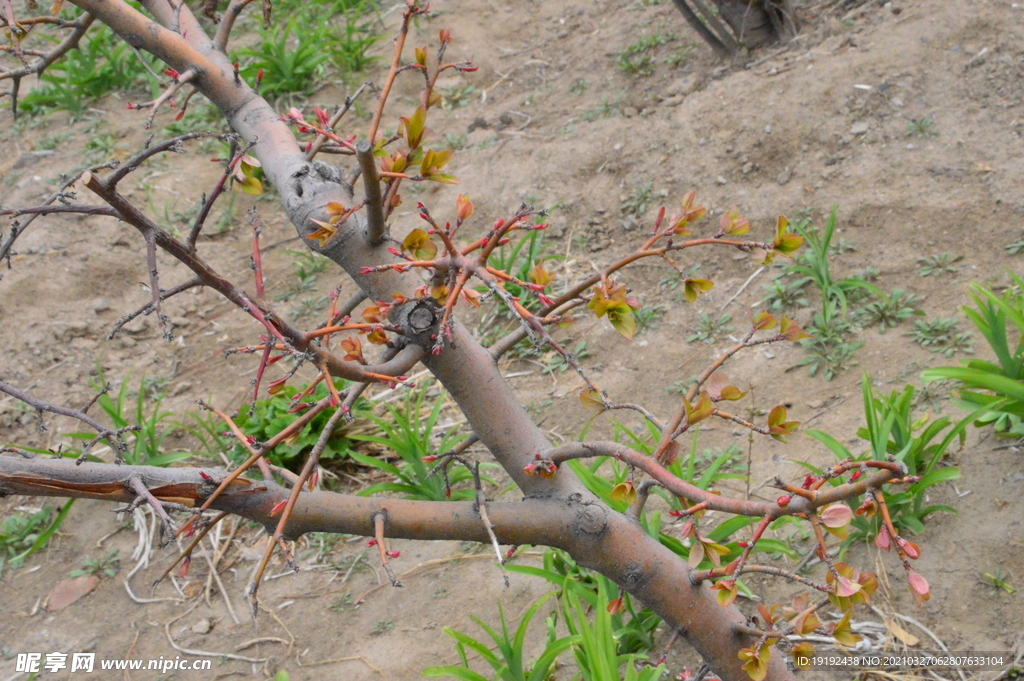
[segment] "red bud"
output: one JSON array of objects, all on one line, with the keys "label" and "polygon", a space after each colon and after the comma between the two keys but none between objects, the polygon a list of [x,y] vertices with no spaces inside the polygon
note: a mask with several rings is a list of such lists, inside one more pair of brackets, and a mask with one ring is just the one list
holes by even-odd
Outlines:
[{"label": "red bud", "polygon": [[778,498],[777,501],[778,506],[783,507],[783,508],[787,507],[791,500],[791,495],[783,495]]}]

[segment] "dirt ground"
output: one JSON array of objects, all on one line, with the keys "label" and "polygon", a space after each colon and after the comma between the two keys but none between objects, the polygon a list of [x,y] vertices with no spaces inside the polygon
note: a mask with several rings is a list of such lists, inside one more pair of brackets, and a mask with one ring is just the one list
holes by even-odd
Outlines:
[{"label": "dirt ground", "polygon": [[[482,225],[526,203],[553,207],[547,240],[561,282],[628,251],[642,239],[661,201],[672,207],[691,188],[715,215],[736,205],[766,239],[778,215],[810,215],[821,225],[834,205],[846,251],[832,260],[839,276],[875,267],[880,288],[920,294],[928,318],[957,315],[969,282],[1006,283],[1006,270],[1024,273],[1024,258],[1004,249],[1023,237],[1024,6],[1004,0],[973,0],[803,3],[804,30],[797,40],[724,65],[699,40],[669,2],[467,0],[436,3],[438,15],[413,31],[410,45],[425,44],[447,27],[456,39],[448,54],[472,60],[481,70],[446,79],[445,88],[472,86],[464,104],[430,120],[435,133],[461,146],[453,162],[460,186],[428,188],[415,198],[448,213],[457,192],[472,195]],[[224,527],[217,569],[231,602],[226,604],[204,558],[195,560],[188,578],[148,589],[174,552],[157,551],[124,588],[138,534],[98,502],[77,501],[51,547],[0,577],[0,681],[27,678],[15,671],[15,652],[96,652],[101,659],[189,657],[171,645],[213,653],[213,672],[134,673],[125,679],[265,677],[285,668],[293,679],[416,679],[424,667],[458,660],[443,626],[480,634],[470,616],[497,624],[497,598],[515,620],[547,586],[515,574],[508,591],[486,555],[456,543],[395,542],[398,572],[412,570],[403,589],[377,588],[379,574],[362,538],[341,538],[326,546],[302,539],[296,552],[305,570],[293,576],[275,559],[260,595],[266,611],[252,624],[244,591],[266,538],[245,523]],[[168,345],[148,316],[109,343],[103,339],[115,319],[147,302],[144,247],[133,231],[102,217],[54,217],[38,220],[18,243],[16,256],[0,282],[0,378],[60,404],[86,404],[97,362],[113,382],[159,376],[167,409],[184,414],[198,397],[229,409],[240,405],[257,363],[249,356],[223,357],[224,349],[252,342],[257,331],[244,316],[206,291],[186,293],[167,304],[179,337]],[[966,447],[951,456],[963,478],[932,490],[930,502],[954,505],[959,515],[933,515],[917,540],[933,596],[922,608],[913,604],[894,556],[856,546],[849,562],[888,573],[893,585],[874,600],[881,611],[911,616],[954,651],[1011,650],[1024,636],[1022,596],[989,589],[978,576],[1001,568],[1018,589],[1024,584],[1024,459],[1020,450],[971,429]],[[701,313],[730,315],[740,331],[771,277],[755,265],[721,249],[688,252],[678,263],[716,281],[715,289],[690,306],[661,282],[671,271],[661,264],[641,264],[624,276],[644,304],[666,306],[657,326],[628,344],[603,321],[584,316],[569,333],[590,352],[583,364],[611,395],[666,415],[679,398],[664,388],[693,375],[727,343],[687,344]],[[785,401],[793,418],[860,448],[862,371],[884,392],[919,383],[922,368],[954,362],[913,344],[907,322],[883,335],[873,328],[858,332],[857,365],[827,382],[797,366],[805,351],[781,346],[740,356],[725,369],[763,408]],[[0,184],[4,206],[32,205],[53,190],[49,181],[79,164],[91,135],[113,133],[121,160],[142,145],[142,115],[125,115],[123,101],[110,96],[77,123],[62,114],[13,122],[7,109],[0,113]],[[205,150],[158,162],[139,172],[128,196],[173,226],[221,172]],[[576,438],[589,415],[576,398],[580,383],[573,372],[542,373],[542,360],[509,360],[510,380],[556,442]],[[757,439],[750,470],[752,495],[771,494],[762,484],[773,476],[803,476],[793,460],[827,463],[832,456],[808,436],[783,444]],[[204,255],[228,277],[249,282],[249,234],[244,211],[253,201],[236,194],[233,223],[200,243]],[[43,607],[52,586],[87,557],[98,559],[116,548],[123,559],[121,571],[82,600],[54,613]],[[266,224],[268,288],[281,291],[293,284],[294,232],[270,201],[256,201]],[[50,418],[45,436],[11,399],[0,399],[0,443],[56,447],[76,425]],[[653,76],[626,75],[616,61],[626,47],[653,34],[670,38],[656,50]],[[620,209],[641,182],[665,194],[634,220]],[[919,277],[918,258],[945,253],[961,257],[953,274]],[[746,445],[746,434],[720,426],[704,430],[701,447]],[[667,661],[673,674],[700,664],[685,643],[676,642]],[[0,500],[0,515],[41,506],[41,499]],[[334,105],[344,88],[328,83],[309,103]],[[395,112],[419,90],[412,77],[397,87]],[[315,295],[324,295],[339,283],[331,270],[318,276]],[[161,260],[163,282],[182,281],[184,268]],[[781,598],[794,592],[787,585],[767,584],[761,592]],[[930,119],[929,135],[908,135],[908,124]],[[411,209],[398,215],[399,234],[418,221]],[[181,433],[167,441],[168,449],[194,445]],[[855,620],[882,621],[879,613],[860,608]],[[929,650],[928,633],[904,622]],[[955,414],[947,401],[921,408]],[[280,306],[291,314],[303,303],[298,299]],[[666,58],[692,47],[676,65]],[[42,141],[60,137],[51,154]],[[978,357],[988,350],[975,333]],[[796,314],[806,324],[813,307]],[[393,29],[398,11],[383,19]]]}]

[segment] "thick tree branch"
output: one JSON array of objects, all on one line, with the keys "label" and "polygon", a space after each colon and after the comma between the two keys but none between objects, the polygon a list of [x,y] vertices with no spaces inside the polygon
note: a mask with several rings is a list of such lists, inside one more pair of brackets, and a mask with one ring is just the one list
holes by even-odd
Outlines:
[{"label": "thick tree branch", "polygon": [[[565,549],[582,565],[605,574],[682,631],[701,655],[710,660],[723,679],[741,681],[747,678],[735,653],[737,646],[750,645],[750,638],[733,632],[733,625],[744,625],[745,619],[736,609],[720,607],[708,585],[692,586],[685,562],[638,527],[635,522],[601,504],[574,495],[566,499],[528,499],[512,503],[488,503],[487,510],[496,538],[503,544],[537,544]],[[385,532],[388,537],[424,540],[461,540],[488,543],[490,539],[473,502],[431,502],[359,497],[325,492],[305,492],[297,498],[286,533],[291,539],[312,531],[375,536],[374,520],[380,513],[386,516]],[[135,496],[124,484],[132,475],[139,475],[155,498],[197,507],[216,485],[202,478],[203,474],[217,481],[225,472],[213,469],[140,467],[85,464],[77,469],[67,461],[0,457],[0,496],[11,494],[79,497],[131,503]],[[273,508],[288,499],[291,491],[272,482],[243,479],[236,480],[210,506],[260,522],[272,533],[278,519],[269,516]],[[791,678],[777,654],[770,664],[772,678]]]}]

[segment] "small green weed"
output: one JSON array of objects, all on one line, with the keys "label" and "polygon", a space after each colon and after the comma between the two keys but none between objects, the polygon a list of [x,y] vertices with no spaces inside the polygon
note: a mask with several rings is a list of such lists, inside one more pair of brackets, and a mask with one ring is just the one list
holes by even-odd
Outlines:
[{"label": "small green weed", "polygon": [[1024,237],[1018,241],[1005,246],[1005,250],[1011,255],[1016,255],[1024,253]]},{"label": "small green weed", "polygon": [[471,103],[472,99],[478,92],[474,86],[469,84],[464,84],[445,88],[440,90],[442,109],[449,110],[466,106]]},{"label": "small green weed", "polygon": [[292,273],[298,281],[290,286],[287,290],[274,298],[278,301],[292,301],[302,294],[315,291],[316,277],[325,270],[331,261],[325,257],[310,251],[304,251],[286,250],[285,252],[296,257],[292,262],[293,269]]},{"label": "small green weed", "polygon": [[943,253],[920,258],[916,261],[919,265],[919,276],[923,277],[932,276],[938,277],[943,274],[953,274],[957,272],[959,268],[953,265],[962,260],[964,256],[960,255],[954,256],[948,253]]},{"label": "small green weed", "polygon": [[761,286],[768,293],[760,302],[770,310],[776,312],[782,312],[800,307],[808,307],[809,303],[805,289],[812,280],[808,277],[790,280],[784,275],[779,275],[770,282]]},{"label": "small green weed", "polygon": [[923,116],[922,117],[908,121],[906,128],[906,136],[910,136],[925,137],[937,135],[935,128],[935,121]]},{"label": "small green weed", "polygon": [[633,54],[623,53],[619,58],[617,63],[619,67],[625,75],[645,77],[653,75],[655,71],[654,58],[648,53]]},{"label": "small green weed", "polygon": [[694,45],[686,45],[676,49],[664,58],[664,63],[670,66],[670,67],[678,69],[686,63],[694,49]]},{"label": "small green weed", "polygon": [[98,161],[112,158],[117,150],[117,139],[111,132],[104,132],[91,136],[85,147],[87,157],[92,161]]},{"label": "small green weed", "polygon": [[576,78],[570,86],[568,92],[572,94],[581,94],[587,91],[590,87],[590,83],[588,80],[581,78]]},{"label": "small green weed", "polygon": [[639,76],[644,77],[653,75],[655,68],[655,61],[652,52],[657,48],[669,42],[674,37],[655,34],[640,39],[630,45],[619,55],[617,63],[621,71],[628,76]]},{"label": "small green weed", "polygon": [[855,352],[863,346],[863,342],[844,342],[832,343],[810,339],[801,342],[809,352],[808,356],[802,359],[796,366],[808,366],[810,376],[815,376],[820,372],[826,381],[830,381],[845,370],[857,365],[853,358]]},{"label": "small green weed", "polygon": [[614,102],[603,98],[601,104],[594,108],[587,110],[580,116],[582,120],[590,122],[613,117],[619,115],[619,103],[621,98],[617,98]]},{"label": "small green weed", "polygon": [[117,549],[113,549],[104,557],[98,560],[94,560],[87,557],[83,562],[83,567],[70,572],[69,575],[72,578],[95,575],[112,577],[116,575],[120,569],[121,558],[117,555],[119,551]]},{"label": "small green weed", "polygon": [[392,619],[382,619],[375,622],[369,633],[370,635],[375,637],[380,636],[390,631],[394,628],[394,623]]},{"label": "small green weed", "polygon": [[668,308],[664,305],[645,305],[640,308],[631,312],[636,323],[636,333],[641,335],[650,330],[657,330],[660,325],[660,320]]},{"label": "small green weed", "polygon": [[[551,351],[544,357],[544,365],[542,369],[542,374],[561,373],[571,368],[562,356],[555,351]],[[577,361],[589,357],[591,353],[587,350],[585,341],[579,341],[571,353]]]},{"label": "small green weed", "polygon": [[700,317],[696,324],[696,330],[691,336],[687,338],[687,343],[701,342],[708,344],[713,344],[721,337],[733,332],[734,328],[728,325],[733,316],[726,314],[720,315],[717,319],[708,313],[701,313]]},{"label": "small green weed", "polygon": [[[193,456],[193,452],[163,452],[163,443],[173,430],[171,423],[174,413],[161,410],[163,396],[159,392],[159,385],[142,377],[134,391],[130,391],[130,373],[121,384],[120,388],[113,398],[111,393],[100,394],[96,402],[107,415],[114,428],[123,428],[133,425],[138,426],[138,430],[126,432],[123,436],[129,448],[123,455],[126,464],[132,465],[168,466]],[[96,378],[89,383],[99,393],[107,383],[104,372],[98,365]],[[96,437],[94,432],[69,432],[68,437],[82,441],[91,441]],[[74,450],[66,450],[63,456],[77,456],[78,452]]]},{"label": "small green weed", "polygon": [[651,203],[668,195],[663,191],[654,192],[654,185],[653,181],[644,182],[638,181],[633,189],[624,201],[620,204],[619,208],[622,213],[639,218],[646,212]]},{"label": "small green weed", "polygon": [[973,343],[970,333],[960,332],[958,322],[955,318],[939,318],[930,320],[917,321],[911,335],[914,342],[937,353],[941,353],[948,358],[959,352],[973,353]]},{"label": "small green weed", "polygon": [[290,316],[293,321],[297,321],[307,318],[316,318],[327,306],[330,299],[326,296],[309,296],[299,300],[297,304],[291,310]]},{"label": "small green weed", "polygon": [[338,613],[342,613],[348,610],[352,605],[352,600],[351,593],[345,592],[337,595],[332,601],[328,608],[330,611]]},{"label": "small green weed", "polygon": [[452,133],[446,133],[439,141],[438,145],[440,150],[460,151],[466,148],[469,143],[468,135],[456,135]]},{"label": "small green weed", "polygon": [[923,312],[916,307],[924,300],[915,294],[907,292],[901,289],[894,289],[891,294],[866,305],[854,315],[859,323],[865,326],[879,325],[879,333],[884,334],[889,328],[893,328],[914,316],[924,316]]}]

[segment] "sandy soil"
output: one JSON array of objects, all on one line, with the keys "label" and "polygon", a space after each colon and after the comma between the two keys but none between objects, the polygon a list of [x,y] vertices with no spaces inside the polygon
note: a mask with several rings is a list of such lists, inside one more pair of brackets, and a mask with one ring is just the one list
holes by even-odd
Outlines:
[{"label": "sandy soil", "polygon": [[[432,206],[450,207],[457,192],[469,193],[488,219],[507,214],[522,201],[553,207],[548,240],[561,281],[626,252],[643,236],[659,201],[633,220],[619,209],[639,183],[651,182],[672,206],[690,188],[716,213],[735,206],[766,236],[779,214],[810,214],[819,224],[836,205],[842,238],[852,249],[833,258],[838,275],[877,268],[879,287],[917,293],[929,318],[956,315],[969,281],[1005,282],[1004,270],[1024,271],[1004,247],[1021,239],[1024,9],[1004,0],[829,2],[804,7],[805,30],[796,42],[750,55],[745,65],[723,66],[668,3],[468,0],[441,4],[439,17],[422,23],[409,42],[424,45],[444,26],[457,38],[451,53],[479,64],[479,72],[449,78],[444,87],[473,86],[469,103],[431,121],[434,131],[463,145],[454,162],[458,188],[429,188],[417,197]],[[179,587],[147,588],[171,555],[161,552],[130,583],[141,604],[122,585],[137,538],[99,503],[78,501],[52,546],[0,580],[0,679],[15,679],[13,652],[93,651],[105,658],[175,656],[168,637],[181,647],[261,659],[256,663],[216,656],[211,679],[290,672],[292,679],[415,679],[424,666],[457,661],[442,626],[476,633],[470,615],[496,624],[498,597],[515,619],[547,587],[519,576],[507,591],[488,560],[456,544],[397,543],[400,571],[438,559],[404,579],[407,588],[374,590],[379,576],[362,561],[343,579],[365,542],[343,539],[323,549],[304,540],[296,551],[307,570],[292,576],[276,561],[260,594],[268,612],[252,625],[243,594],[261,545],[256,528],[227,526],[218,570],[231,599],[233,616],[201,559]],[[186,293],[167,306],[180,335],[167,345],[149,317],[135,323],[115,341],[103,340],[115,319],[146,302],[144,247],[132,231],[102,218],[54,217],[33,224],[0,284],[0,376],[64,405],[88,402],[97,363],[114,382],[143,375],[165,379],[166,408],[184,413],[198,397],[229,407],[240,404],[256,362],[222,350],[253,341],[253,324],[209,292]],[[932,584],[933,599],[918,609],[908,596],[898,562],[860,547],[851,551],[851,562],[869,568],[882,564],[893,582],[877,605],[915,618],[954,650],[1010,650],[1024,633],[1020,595],[995,592],[979,582],[979,573],[1003,569],[1018,588],[1024,572],[1023,456],[984,433],[970,432],[967,447],[951,456],[963,479],[933,491],[931,502],[954,504],[959,516],[934,515],[921,537],[920,570]],[[591,353],[583,363],[614,399],[637,401],[664,415],[678,398],[663,388],[696,373],[724,344],[687,344],[700,314],[731,314],[739,327],[761,298],[771,273],[762,273],[733,298],[758,267],[727,252],[700,251],[678,263],[716,281],[716,289],[689,306],[659,282],[671,271],[660,265],[640,265],[625,277],[644,304],[666,306],[658,326],[628,344],[604,322],[584,317],[569,333]],[[949,361],[912,343],[907,323],[883,335],[873,328],[858,333],[857,365],[830,382],[806,376],[799,347],[777,347],[738,358],[727,370],[762,408],[786,401],[794,418],[857,446],[862,371],[884,392],[920,382],[920,370]],[[77,123],[60,114],[12,123],[9,111],[0,112],[0,180],[4,205],[30,205],[50,191],[52,178],[78,164],[91,134],[113,132],[122,160],[145,138],[141,119],[123,115],[123,102],[111,96]],[[129,196],[173,226],[220,173],[206,151],[160,162],[139,173]],[[556,440],[576,438],[588,415],[575,396],[580,384],[573,372],[542,374],[537,362],[509,361],[513,384]],[[116,548],[126,562],[120,574],[65,610],[46,612],[42,604],[55,583],[89,556],[97,559]],[[750,468],[753,495],[774,475],[800,476],[791,460],[828,462],[832,456],[809,437],[795,437],[789,446],[757,440]],[[207,257],[229,277],[247,281],[249,238],[243,212],[252,201],[236,195],[233,228],[200,242]],[[268,202],[257,202],[266,225],[268,287],[278,291],[293,284],[292,229]],[[55,447],[75,425],[55,419],[44,436],[10,399],[0,399],[0,442]],[[615,62],[638,37],[671,36],[656,52],[654,75],[626,76]],[[944,253],[964,257],[946,277],[919,277],[917,258]],[[702,446],[746,445],[746,435],[722,426],[705,430]],[[699,663],[684,643],[676,643],[668,661],[673,674]],[[0,501],[0,517],[41,501],[15,497]],[[343,90],[329,84],[310,103],[334,104]],[[931,119],[931,136],[908,136],[908,122]],[[161,260],[163,281],[180,281],[183,268]],[[316,296],[337,286],[337,273],[319,275]],[[400,81],[394,102],[416,95],[418,83]],[[32,154],[52,135],[65,135],[50,154]],[[663,61],[686,45],[693,48],[679,66]],[[415,215],[401,214],[396,230],[412,229]],[[764,592],[782,598],[793,591],[776,583]],[[168,440],[168,448],[191,446],[184,435]],[[947,402],[927,407],[955,414]],[[161,678],[198,678],[193,671]],[[294,313],[302,299],[281,306]],[[879,620],[866,609],[857,618]]]}]

